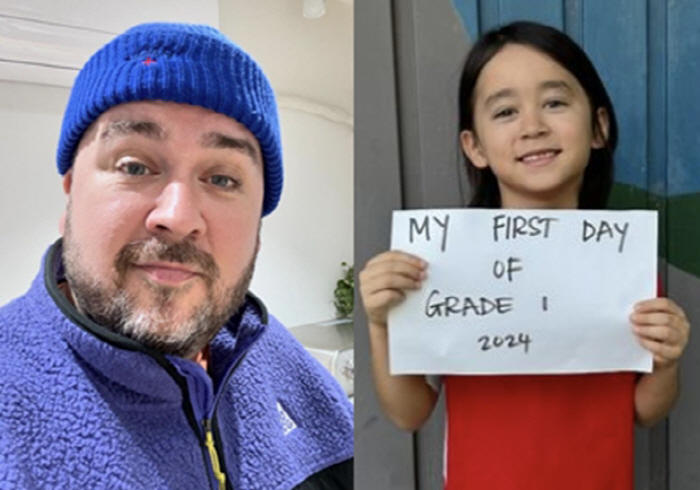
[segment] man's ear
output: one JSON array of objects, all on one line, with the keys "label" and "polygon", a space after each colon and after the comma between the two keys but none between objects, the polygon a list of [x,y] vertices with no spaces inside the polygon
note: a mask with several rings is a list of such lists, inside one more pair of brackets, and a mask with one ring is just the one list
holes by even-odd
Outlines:
[{"label": "man's ear", "polygon": [[609,133],[609,126],[610,124],[608,111],[603,107],[599,107],[596,111],[595,115],[597,124],[594,127],[594,133],[592,138],[591,149],[597,149],[604,148],[607,144]]},{"label": "man's ear", "polygon": [[69,169],[64,175],[62,179],[62,183],[63,189],[65,194],[68,195],[70,191],[72,183],[72,169]]},{"label": "man's ear", "polygon": [[[66,194],[68,201],[70,200],[70,191],[72,184],[72,169],[70,169],[64,175],[62,179],[62,184],[65,195]],[[59,218],[59,232],[62,237],[64,235],[65,225],[67,213],[68,203]]]},{"label": "man's ear", "polygon": [[462,150],[475,167],[482,169],[488,167],[488,162],[484,154],[478,139],[474,131],[464,130],[460,134],[460,141]]}]

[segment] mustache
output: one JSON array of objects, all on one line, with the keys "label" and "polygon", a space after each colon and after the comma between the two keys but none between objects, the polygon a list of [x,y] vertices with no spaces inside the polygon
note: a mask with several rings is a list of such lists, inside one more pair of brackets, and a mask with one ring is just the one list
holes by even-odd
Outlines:
[{"label": "mustache", "polygon": [[133,264],[156,261],[180,263],[184,265],[194,265],[202,275],[207,285],[211,286],[219,276],[219,269],[212,255],[197,248],[192,241],[188,240],[177,242],[166,242],[154,236],[146,240],[129,243],[120,250],[115,260],[115,268],[118,275],[118,282],[120,286],[124,283],[126,273]]}]

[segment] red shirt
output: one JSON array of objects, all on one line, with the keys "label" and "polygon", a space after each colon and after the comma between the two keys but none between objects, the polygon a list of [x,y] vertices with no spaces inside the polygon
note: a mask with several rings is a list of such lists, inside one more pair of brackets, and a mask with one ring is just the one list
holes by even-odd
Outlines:
[{"label": "red shirt", "polygon": [[634,432],[634,393],[637,374],[625,372],[571,375],[449,376],[443,378],[447,407],[446,448],[446,490],[633,490]]}]

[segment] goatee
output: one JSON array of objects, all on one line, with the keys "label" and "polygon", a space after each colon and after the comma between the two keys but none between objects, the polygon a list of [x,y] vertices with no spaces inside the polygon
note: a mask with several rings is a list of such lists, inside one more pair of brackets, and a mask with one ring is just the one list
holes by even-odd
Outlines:
[{"label": "goatee", "polygon": [[[116,277],[110,284],[104,284],[81,267],[79,246],[72,241],[69,218],[66,223],[63,245],[63,256],[67,282],[78,310],[99,324],[114,332],[125,336],[161,353],[190,358],[203,349],[243,304],[252,278],[257,251],[257,247],[237,282],[232,286],[216,291],[220,278],[220,271],[211,254],[198,249],[192,241],[168,242],[156,237],[128,244],[119,252],[114,262]],[[125,288],[127,276],[135,264],[160,261],[175,262],[195,266],[200,276],[194,280],[204,280],[205,296],[184,319],[176,319],[178,298],[186,293],[194,284],[177,287],[145,281],[151,298],[147,298],[150,306],[142,306],[143,302]]]}]

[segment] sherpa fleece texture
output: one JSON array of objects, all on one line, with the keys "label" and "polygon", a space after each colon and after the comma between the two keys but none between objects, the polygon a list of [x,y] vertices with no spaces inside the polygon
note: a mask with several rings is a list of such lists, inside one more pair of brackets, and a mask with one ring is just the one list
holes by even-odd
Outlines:
[{"label": "sherpa fleece texture", "polygon": [[[49,251],[43,269],[26,294],[0,309],[0,489],[108,489],[191,490],[217,488],[211,480],[209,457],[203,443],[201,420],[195,431],[193,413],[207,409],[192,410],[191,403],[202,403],[203,395],[193,396],[187,382],[170,358],[149,351],[130,340],[119,338],[77,313],[73,307],[59,297],[55,283],[60,266],[60,242]],[[210,344],[213,384],[217,389],[208,396],[215,401],[219,454],[227,474],[227,488],[238,490],[290,490],[315,473],[353,456],[352,408],[338,384],[273,317],[267,318],[263,305],[250,296],[243,310],[227,324]]]}]

